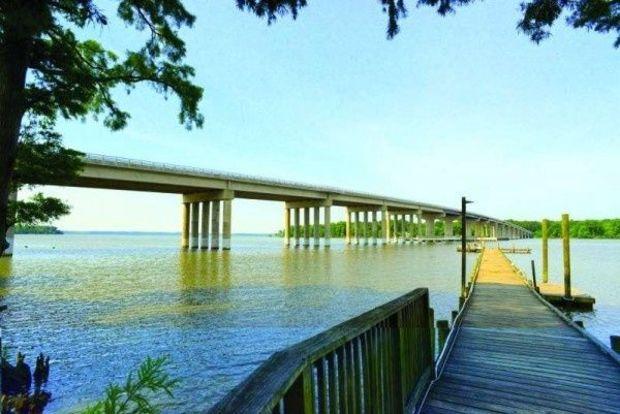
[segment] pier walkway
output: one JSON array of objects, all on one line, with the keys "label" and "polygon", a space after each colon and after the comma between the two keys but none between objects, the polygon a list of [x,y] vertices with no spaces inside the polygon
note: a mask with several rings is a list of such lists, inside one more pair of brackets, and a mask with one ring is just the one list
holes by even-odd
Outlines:
[{"label": "pier walkway", "polygon": [[476,283],[442,372],[432,386],[422,411],[426,413],[469,413],[488,412],[511,413],[519,412],[574,413],[620,413],[620,366],[614,359],[538,299],[524,283],[522,276],[514,270],[508,259],[499,250],[484,250]]}]

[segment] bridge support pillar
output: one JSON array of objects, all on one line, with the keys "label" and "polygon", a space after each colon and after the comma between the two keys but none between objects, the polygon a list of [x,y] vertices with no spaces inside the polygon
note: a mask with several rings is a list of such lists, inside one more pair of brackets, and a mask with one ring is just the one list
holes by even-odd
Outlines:
[{"label": "bridge support pillar", "polygon": [[392,242],[397,245],[399,237],[398,228],[398,215],[396,214],[394,214],[392,219],[393,225],[393,235]]},{"label": "bridge support pillar", "polygon": [[369,216],[368,211],[364,211],[363,215],[364,217],[363,227],[363,231],[362,235],[364,240],[364,245],[368,245],[369,244],[368,231],[368,220]]},{"label": "bridge support pillar", "polygon": [[191,216],[190,220],[191,226],[190,233],[190,249],[197,249],[199,241],[199,202],[191,202]]},{"label": "bridge support pillar", "polygon": [[201,249],[209,249],[209,234],[210,212],[210,201],[204,201],[200,203],[202,208],[201,225],[201,241],[200,245]]},{"label": "bridge support pillar", "polygon": [[404,245],[407,241],[406,216],[407,215],[403,214],[401,216],[401,234],[402,232],[401,238],[401,240]]},{"label": "bridge support pillar", "polygon": [[371,214],[372,214],[372,222],[371,227],[372,239],[372,243],[373,245],[377,245],[377,230],[378,232],[377,225],[377,211],[373,210]]},{"label": "bridge support pillar", "polygon": [[444,220],[444,237],[449,238],[453,237],[454,235],[454,223],[452,218],[446,217]]},{"label": "bridge support pillar", "polygon": [[305,247],[309,247],[310,243],[310,229],[311,225],[310,220],[310,209],[311,208],[307,207],[303,209],[304,213],[304,241],[303,246]]},{"label": "bridge support pillar", "polygon": [[318,207],[313,207],[313,241],[313,246],[316,248],[320,246],[320,207],[316,206]]},{"label": "bridge support pillar", "polygon": [[294,225],[293,229],[294,237],[294,245],[296,248],[300,246],[300,210],[299,208],[295,208],[293,209],[294,213]]},{"label": "bridge support pillar", "polygon": [[[330,247],[331,231],[331,209],[332,202],[330,198],[324,200],[290,201],[285,202],[285,238],[290,237],[291,231],[295,240],[295,247],[299,247],[302,230],[301,227],[301,218],[300,216],[303,212],[303,247],[310,247],[310,238],[312,237],[314,247],[319,247],[321,235],[320,209],[324,206],[324,243],[325,247]],[[293,226],[287,231],[287,223],[290,223],[291,210],[293,214]],[[346,218],[350,218],[350,211],[346,211]],[[350,241],[350,224],[347,232]],[[284,242],[289,246],[290,242]]]},{"label": "bridge support pillar", "polygon": [[332,231],[331,227],[332,223],[331,214],[331,206],[325,206],[325,212],[324,210],[325,218],[324,217],[325,225],[325,247],[329,247],[331,244]]},{"label": "bridge support pillar", "polygon": [[351,243],[351,216],[352,212],[347,207],[345,214],[345,243],[348,245],[352,244]]},{"label": "bridge support pillar", "polygon": [[361,212],[357,211],[354,213],[355,221],[355,244],[358,245],[360,244],[361,222],[360,224],[360,213]]},{"label": "bridge support pillar", "polygon": [[289,247],[290,246],[291,226],[291,222],[290,213],[291,209],[286,206],[285,205],[284,212],[284,242],[285,246]]},{"label": "bridge support pillar", "polygon": [[185,202],[181,204],[181,246],[184,250],[189,248],[189,240],[190,234],[189,236],[190,207],[190,203]]},{"label": "bridge support pillar", "polygon": [[382,244],[384,245],[388,243],[389,243],[390,237],[390,214],[386,206],[383,206],[381,212],[382,212],[381,216],[382,220]]},{"label": "bridge support pillar", "polygon": [[220,201],[215,201],[215,199],[212,203],[211,228],[211,250],[219,250],[220,240]]},{"label": "bridge support pillar", "polygon": [[[191,248],[199,248],[198,242],[200,239],[200,249],[206,249],[217,250],[221,248],[226,250],[230,249],[231,244],[232,204],[234,197],[234,192],[230,190],[210,190],[205,192],[185,194],[183,196],[183,205],[191,205],[190,231],[191,235],[189,246]],[[220,211],[222,211],[222,240],[220,244]],[[181,232],[185,233],[185,223]]]},{"label": "bridge support pillar", "polygon": [[232,219],[232,199],[222,200],[223,208],[223,221],[222,230],[223,234],[222,241],[222,250],[230,250],[231,246],[231,241]]},{"label": "bridge support pillar", "polygon": [[426,237],[430,239],[434,238],[435,236],[434,232],[435,226],[434,227],[435,221],[435,220],[439,218],[442,214],[434,213],[423,213],[422,217],[425,221],[426,227]]}]

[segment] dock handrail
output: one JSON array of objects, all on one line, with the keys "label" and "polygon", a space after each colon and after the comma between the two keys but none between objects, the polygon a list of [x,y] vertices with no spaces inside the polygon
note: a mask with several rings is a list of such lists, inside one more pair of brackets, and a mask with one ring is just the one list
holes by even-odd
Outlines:
[{"label": "dock handrail", "polygon": [[429,309],[429,299],[428,288],[419,288],[385,304],[331,328],[315,336],[274,354],[210,410],[210,413],[299,413],[332,412],[384,412],[401,413],[416,407],[434,376],[434,361],[431,336],[433,323]]}]

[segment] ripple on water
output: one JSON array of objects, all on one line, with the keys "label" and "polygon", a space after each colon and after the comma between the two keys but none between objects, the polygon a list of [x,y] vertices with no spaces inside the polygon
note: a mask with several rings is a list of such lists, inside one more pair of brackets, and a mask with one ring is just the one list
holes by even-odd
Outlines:
[{"label": "ripple on water", "polygon": [[[454,244],[346,248],[337,241],[331,249],[282,249],[281,240],[271,237],[237,236],[232,252],[178,252],[176,235],[92,235],[69,234],[60,236],[17,236],[16,256],[11,260],[0,260],[0,294],[10,309],[0,317],[4,343],[27,353],[30,358],[42,351],[52,356],[51,389],[55,397],[49,412],[69,412],[100,397],[109,381],[120,381],[147,356],[171,355],[173,372],[183,381],[175,393],[177,399],[164,411],[173,413],[195,412],[209,407],[245,377],[272,353],[417,287],[429,287],[437,319],[446,319],[457,304],[460,262]],[[582,316],[597,335],[607,335],[607,325],[618,328],[619,302],[616,263],[605,253],[598,260],[597,278],[615,286],[597,298],[597,313]],[[575,285],[591,291],[584,274]],[[576,241],[572,246],[575,253],[582,248]],[[617,253],[620,243],[609,244]]]}]

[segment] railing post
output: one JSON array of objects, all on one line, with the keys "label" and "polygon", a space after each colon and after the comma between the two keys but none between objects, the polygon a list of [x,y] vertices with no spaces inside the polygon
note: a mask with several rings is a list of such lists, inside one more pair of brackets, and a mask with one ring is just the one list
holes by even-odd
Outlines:
[{"label": "railing post", "polygon": [[445,345],[446,340],[449,333],[449,322],[446,320],[437,320],[436,325],[438,333],[438,352],[441,354]]},{"label": "railing post", "polygon": [[429,308],[429,331],[431,347],[431,357],[434,365],[435,357],[435,329],[434,314],[434,310],[433,308]]},{"label": "railing post", "polygon": [[400,413],[404,412],[405,404],[405,397],[406,393],[403,389],[404,382],[403,377],[407,368],[402,366],[405,360],[404,351],[406,348],[403,343],[405,340],[403,328],[403,321],[402,310],[392,316],[389,324],[392,338],[391,343],[393,349],[390,350],[391,357],[392,373],[393,377],[389,380],[392,384],[394,392],[393,398],[394,398],[393,406],[396,413]]},{"label": "railing post", "polygon": [[312,379],[312,369],[310,364],[304,368],[302,372],[286,393],[284,397],[284,404],[285,412],[290,413],[314,414],[314,397]]}]

